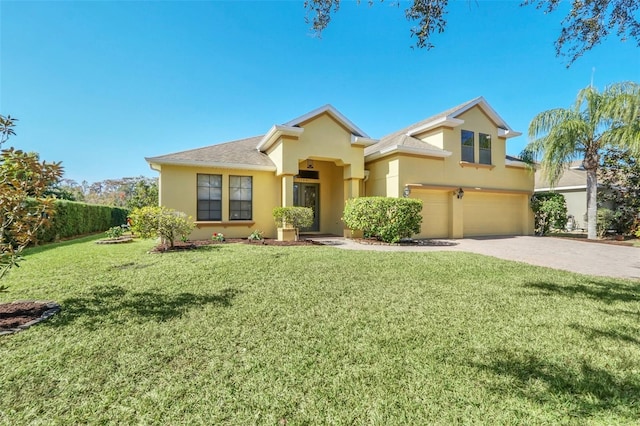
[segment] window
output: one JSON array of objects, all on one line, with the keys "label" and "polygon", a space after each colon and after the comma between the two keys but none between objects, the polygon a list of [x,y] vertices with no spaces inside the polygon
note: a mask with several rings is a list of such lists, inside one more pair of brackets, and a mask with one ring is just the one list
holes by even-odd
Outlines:
[{"label": "window", "polygon": [[491,135],[479,133],[479,162],[482,164],[491,164]]},{"label": "window", "polygon": [[218,221],[222,220],[221,204],[222,198],[222,175],[197,174],[197,221]]},{"label": "window", "polygon": [[473,163],[474,161],[474,132],[465,130],[461,130],[461,160],[466,162]]},{"label": "window", "polygon": [[229,183],[230,198],[229,219],[231,220],[252,220],[252,176],[229,176]]}]

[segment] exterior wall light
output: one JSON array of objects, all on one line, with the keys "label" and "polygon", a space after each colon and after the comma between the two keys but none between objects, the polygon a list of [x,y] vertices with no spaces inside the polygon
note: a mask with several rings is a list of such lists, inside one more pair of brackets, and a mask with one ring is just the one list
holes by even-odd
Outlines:
[{"label": "exterior wall light", "polygon": [[410,188],[407,186],[406,185],[403,191],[403,197],[405,198],[409,197],[409,196],[411,192]]},{"label": "exterior wall light", "polygon": [[462,188],[458,188],[458,189],[454,191],[454,195],[459,199],[462,199],[464,195],[464,192]]}]

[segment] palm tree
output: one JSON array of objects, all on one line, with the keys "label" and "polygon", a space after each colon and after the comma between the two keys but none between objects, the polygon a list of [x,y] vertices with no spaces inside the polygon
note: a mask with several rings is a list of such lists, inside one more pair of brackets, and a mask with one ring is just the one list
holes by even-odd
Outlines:
[{"label": "palm tree", "polygon": [[600,153],[611,147],[627,149],[636,154],[640,154],[640,84],[633,82],[612,84],[600,93],[592,86],[585,88],[580,91],[572,108],[567,109],[559,108],[546,111],[535,116],[529,126],[530,143],[525,147],[523,157],[535,160],[539,158],[543,174],[553,188],[571,161],[582,158],[587,177],[587,199],[588,239],[596,239],[597,203],[597,172],[600,161]]}]

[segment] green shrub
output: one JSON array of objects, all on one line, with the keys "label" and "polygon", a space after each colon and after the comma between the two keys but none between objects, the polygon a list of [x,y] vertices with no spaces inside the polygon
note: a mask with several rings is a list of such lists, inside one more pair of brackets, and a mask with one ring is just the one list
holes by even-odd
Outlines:
[{"label": "green shrub", "polygon": [[105,230],[106,237],[112,239],[116,239],[120,238],[123,234],[123,230],[121,226],[115,226],[113,227],[112,227],[106,231]]},{"label": "green shrub", "polygon": [[362,197],[348,200],[343,213],[343,221],[349,230],[362,230],[365,235],[377,238],[385,242],[394,243],[404,238],[409,238],[420,232],[422,219],[421,213],[422,207],[422,201],[417,199],[384,197]]},{"label": "green shrub", "polygon": [[248,236],[248,240],[253,241],[259,241],[263,240],[263,232],[259,230],[255,230]]},{"label": "green shrub", "polygon": [[314,216],[313,209],[306,207],[294,206],[296,207],[277,207],[273,209],[273,216],[277,226],[282,227],[304,228],[311,226],[313,223]]},{"label": "green shrub", "polygon": [[294,206],[292,207],[277,207],[273,209],[272,213],[277,226],[284,228],[291,227],[296,230],[295,239],[298,240],[300,228],[306,228],[312,226],[314,219],[314,214],[313,209],[306,207]]},{"label": "green shrub", "polygon": [[112,227],[119,226],[125,223],[128,211],[122,208],[100,205],[95,205],[64,200],[55,200],[54,207],[55,212],[49,226],[38,234],[38,240],[41,242],[49,242],[57,240],[61,238],[68,238],[98,232],[106,231]]},{"label": "green shrub", "polygon": [[566,201],[563,195],[555,192],[542,192],[534,194],[531,198],[531,207],[534,213],[534,228],[536,235],[546,235],[552,229],[564,229],[567,223],[567,212]]},{"label": "green shrub", "polygon": [[601,238],[607,235],[607,231],[611,230],[615,220],[615,214],[612,210],[605,208],[601,208],[597,210],[597,226],[596,224],[598,238],[599,237]]},{"label": "green shrub", "polygon": [[173,247],[175,240],[179,238],[186,239],[193,229],[194,226],[193,219],[182,212],[177,211],[164,207],[141,207],[133,210],[130,216],[132,221],[132,230],[142,238],[149,238],[160,237],[163,244],[169,243],[170,247]]}]

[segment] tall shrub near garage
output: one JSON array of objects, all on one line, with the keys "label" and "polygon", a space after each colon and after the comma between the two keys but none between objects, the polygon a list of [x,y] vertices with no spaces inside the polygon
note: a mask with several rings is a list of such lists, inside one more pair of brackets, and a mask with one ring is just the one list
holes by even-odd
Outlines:
[{"label": "tall shrub near garage", "polygon": [[531,198],[531,207],[534,213],[534,230],[536,235],[547,235],[551,229],[564,229],[567,223],[567,212],[566,201],[563,195],[555,192],[542,192],[534,194]]},{"label": "tall shrub near garage", "polygon": [[394,243],[404,238],[408,238],[420,232],[422,219],[421,213],[422,207],[422,201],[417,199],[384,197],[362,197],[348,200],[343,213],[343,221],[349,230],[362,230],[365,236],[377,238],[385,242]]}]

